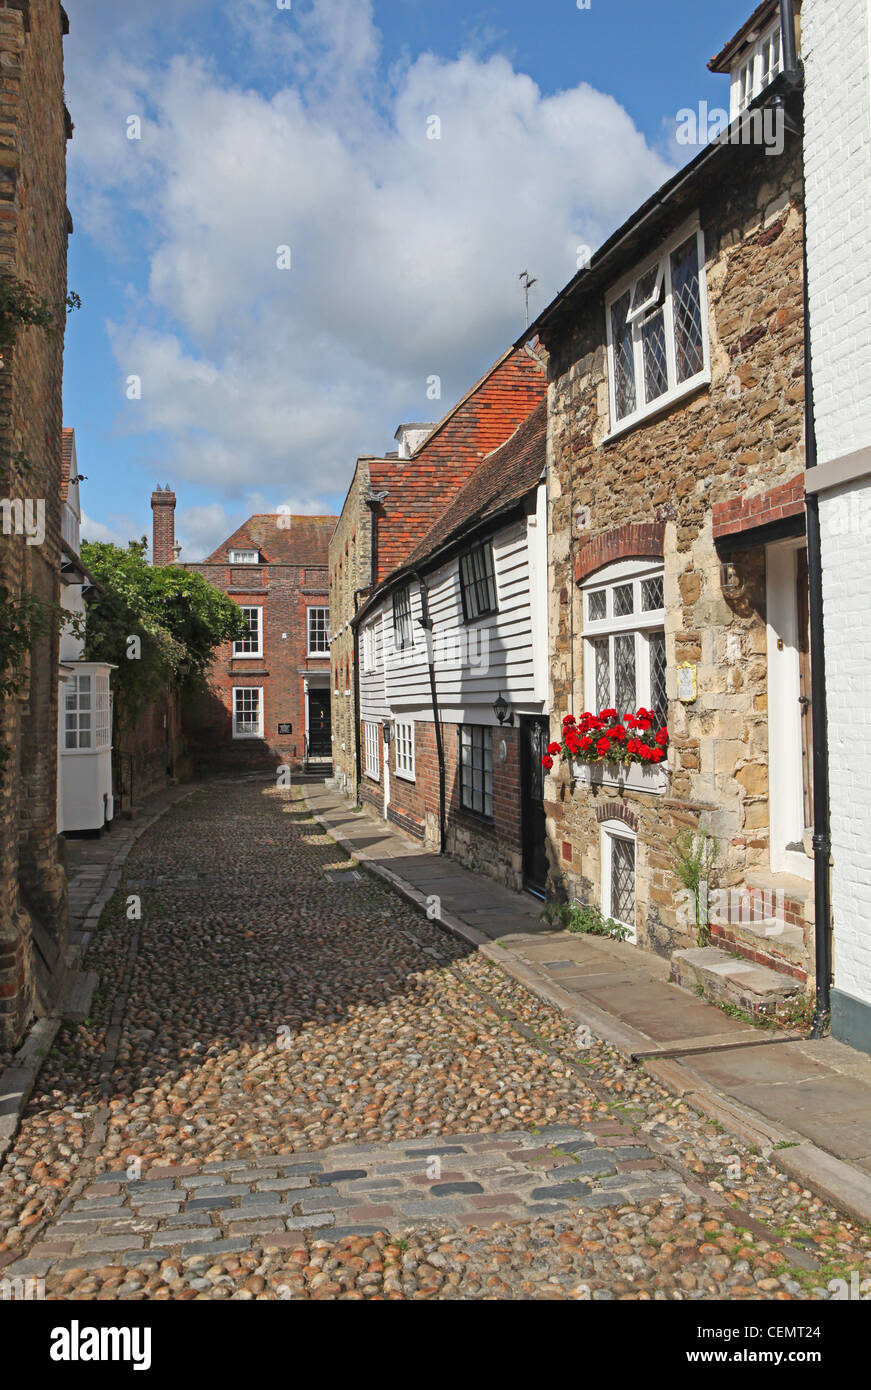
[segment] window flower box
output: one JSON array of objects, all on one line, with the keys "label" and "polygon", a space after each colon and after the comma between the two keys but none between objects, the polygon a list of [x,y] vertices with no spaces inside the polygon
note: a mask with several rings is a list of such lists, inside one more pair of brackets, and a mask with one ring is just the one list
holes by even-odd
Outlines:
[{"label": "window flower box", "polygon": [[646,765],[637,763],[605,762],[594,763],[571,760],[571,771],[573,780],[581,785],[589,787],[602,786],[615,788],[619,790],[641,791],[656,794],[664,794],[668,787],[668,769],[661,765]]},{"label": "window flower box", "polygon": [[667,727],[659,721],[654,711],[640,707],[635,714],[627,713],[619,720],[615,707],[603,710],[597,715],[585,712],[578,719],[569,714],[562,720],[562,740],[549,744],[542,763],[546,771],[551,771],[555,758],[570,763],[573,779],[591,786],[600,785],[659,793],[664,793],[669,782],[665,763],[669,738]]}]

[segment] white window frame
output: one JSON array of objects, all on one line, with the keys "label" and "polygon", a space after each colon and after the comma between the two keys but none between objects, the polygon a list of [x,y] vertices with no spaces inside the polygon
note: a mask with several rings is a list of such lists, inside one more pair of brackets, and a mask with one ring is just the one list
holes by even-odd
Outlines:
[{"label": "white window frame", "polygon": [[[92,672],[71,675],[64,684],[64,741],[63,752],[68,753],[92,753],[96,751],[95,732],[96,715],[95,684]],[[87,682],[86,688],[82,682]]]},{"label": "white window frame", "polygon": [[[706,282],[704,237],[697,215],[685,223],[658,247],[656,253],[638,264],[608,291],[605,307],[609,389],[610,429],[606,438],[614,438],[643,420],[658,414],[711,380],[709,327]],[[678,383],[671,281],[671,254],[692,236],[696,235],[699,272],[699,293],[703,362],[702,368],[686,380]],[[644,385],[641,327],[643,312],[656,300],[653,293],[641,304],[632,307],[631,295],[636,284],[658,264],[660,268],[655,284],[664,288],[664,316],[668,385],[667,391],[648,402],[642,400]],[[633,358],[636,394],[635,411],[617,419],[615,357],[611,308],[628,290],[630,293],[630,310],[633,327]]]},{"label": "white window frame", "polygon": [[[598,714],[600,707],[597,692],[595,640],[609,638],[609,670],[610,692],[606,708],[616,708],[614,638],[622,634],[630,634],[635,636],[635,673],[636,697],[633,710],[616,709],[618,719],[640,707],[653,708],[650,674],[650,638],[652,634],[665,632],[665,606],[651,611],[642,609],[642,592],[644,581],[659,579],[664,582],[663,562],[655,559],[631,559],[612,563],[590,576],[581,587],[583,604],[584,682],[585,709]],[[623,616],[613,616],[614,589],[630,583],[633,587],[633,612]],[[600,619],[589,617],[591,594],[604,592],[606,597],[606,616]]]},{"label": "white window frame", "polygon": [[377,667],[377,658],[376,627],[375,623],[371,623],[363,628],[361,643],[361,666],[364,673],[373,672]]},{"label": "white window frame", "polygon": [[[307,607],[306,614],[307,638],[307,657],[324,657],[329,655],[329,607],[324,605],[312,605]],[[312,646],[312,622],[313,614],[324,614],[324,636],[326,645],[323,649]]]},{"label": "white window frame", "polygon": [[364,771],[366,776],[376,782],[380,782],[380,747],[382,739],[382,733],[380,724],[370,721],[364,721]]},{"label": "white window frame", "polygon": [[[245,614],[257,613],[256,649],[250,649],[240,650],[241,643],[234,640],[232,655],[234,660],[255,659],[263,659],[263,607],[259,605],[239,605]],[[246,639],[241,640],[251,642],[251,635]]]},{"label": "white window frame", "polygon": [[[630,935],[625,939],[633,944],[637,944],[637,921],[638,899],[637,895],[638,875],[638,856],[637,835],[625,822],[618,820],[608,820],[600,824],[601,876],[601,897],[600,905],[603,916],[622,923],[629,931]],[[613,864],[613,850],[616,839],[631,843],[633,850],[635,881],[633,921],[629,922],[617,916],[612,910]]]},{"label": "white window frame", "polygon": [[402,719],[396,718],[394,726],[395,768],[396,775],[404,780],[415,781],[415,724],[413,719]]},{"label": "white window frame", "polygon": [[[232,739],[264,738],[264,691],[262,687],[232,686]],[[240,731],[237,704],[237,693],[250,692],[256,692],[258,696],[257,705],[257,730]]]},{"label": "white window frame", "polygon": [[[750,46],[745,48],[731,68],[730,119],[733,120],[749,107],[752,103],[783,69],[782,35],[779,17],[778,20],[767,28],[761,37]],[[765,64],[774,53],[774,64],[766,70]]]},{"label": "white window frame", "polygon": [[238,550],[232,548],[229,552],[229,565],[255,565],[260,563],[260,555],[258,550],[252,549]]}]

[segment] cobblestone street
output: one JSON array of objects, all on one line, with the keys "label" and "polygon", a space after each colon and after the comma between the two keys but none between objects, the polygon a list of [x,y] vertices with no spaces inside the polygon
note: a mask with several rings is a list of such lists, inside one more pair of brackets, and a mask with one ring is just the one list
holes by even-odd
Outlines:
[{"label": "cobblestone street", "polygon": [[871,1239],[597,1040],[579,1037],[570,1021],[363,871],[348,873],[348,860],[313,821],[297,788],[278,791],[247,780],[205,786],[174,806],[137,841],[84,964],[101,975],[91,1014],[84,1023],[65,1022],[41,1072],[19,1133],[0,1171],[0,1276],[44,1278],[47,1297],[134,1299],[219,1298],[828,1298],[831,1279],[871,1276]]}]

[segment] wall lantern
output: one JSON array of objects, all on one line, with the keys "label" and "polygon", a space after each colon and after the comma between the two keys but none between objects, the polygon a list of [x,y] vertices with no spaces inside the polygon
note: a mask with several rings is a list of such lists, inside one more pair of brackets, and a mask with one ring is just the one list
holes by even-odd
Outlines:
[{"label": "wall lantern", "polygon": [[513,724],[513,715],[509,703],[500,692],[493,704],[493,709],[499,725]]},{"label": "wall lantern", "polygon": [[384,720],[382,723],[383,740],[386,745],[390,745],[392,738],[392,727],[389,720]]}]

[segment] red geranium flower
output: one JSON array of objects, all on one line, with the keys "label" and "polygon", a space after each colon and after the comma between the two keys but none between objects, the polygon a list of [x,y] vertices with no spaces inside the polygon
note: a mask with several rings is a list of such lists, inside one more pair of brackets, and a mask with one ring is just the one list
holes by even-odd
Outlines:
[{"label": "red geranium flower", "polygon": [[667,727],[661,727],[655,736],[655,741],[660,747],[664,748],[667,743],[669,738]]},{"label": "red geranium flower", "polygon": [[615,708],[608,708],[599,712],[599,719],[602,720],[614,719],[618,716]]},{"label": "red geranium flower", "polygon": [[580,747],[586,751],[593,747],[593,739],[589,735],[580,740]]},{"label": "red geranium flower", "polygon": [[542,765],[545,769],[549,771],[553,766],[553,760],[549,755],[544,755],[541,760]]},{"label": "red geranium flower", "polygon": [[547,753],[550,755],[556,755],[560,754],[562,750],[560,744],[556,742],[551,742],[547,748]]},{"label": "red geranium flower", "polygon": [[623,725],[618,725],[609,731],[609,737],[613,740],[622,741],[626,739],[626,731]]},{"label": "red geranium flower", "polygon": [[610,752],[610,740],[607,738],[602,738],[597,741],[596,745],[597,751],[600,757],[604,756]]}]

